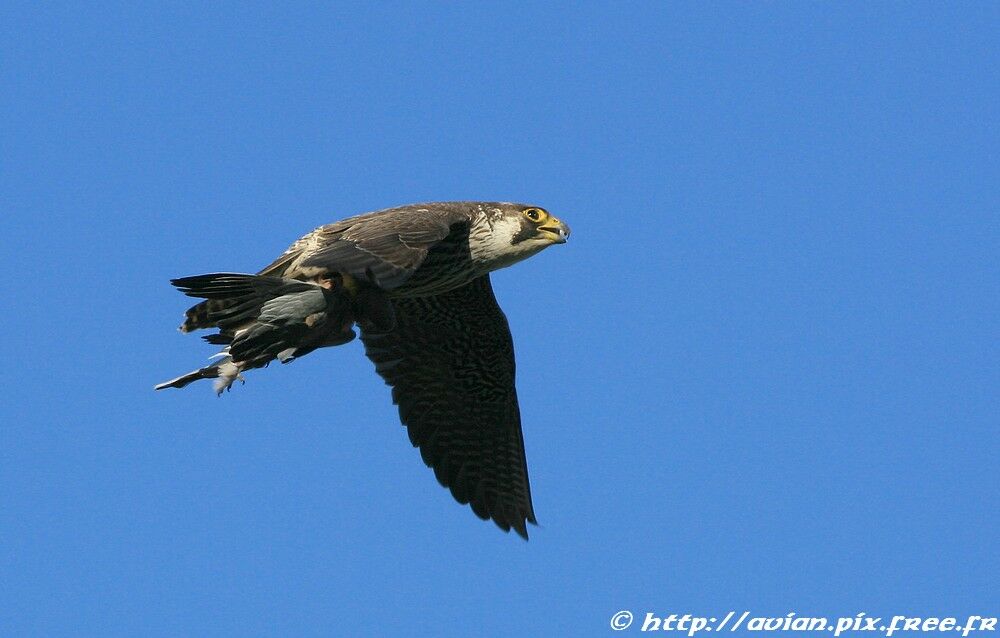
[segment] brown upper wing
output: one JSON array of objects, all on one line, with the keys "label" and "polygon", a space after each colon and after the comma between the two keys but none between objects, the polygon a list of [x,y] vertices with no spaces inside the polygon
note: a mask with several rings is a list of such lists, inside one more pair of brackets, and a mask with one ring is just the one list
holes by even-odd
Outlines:
[{"label": "brown upper wing", "polygon": [[404,206],[362,215],[321,227],[294,243],[284,255],[263,270],[260,274],[274,274],[279,271],[284,277],[297,277],[299,269],[312,267],[374,279],[373,283],[384,290],[390,290],[404,283],[423,262],[432,247],[453,232],[460,231],[459,224],[466,229],[470,218],[470,205],[460,202]]},{"label": "brown upper wing", "polygon": [[532,507],[515,385],[515,368],[513,346],[506,318],[497,304],[488,275],[449,292],[431,297],[394,299],[397,327],[388,333],[361,333],[366,353],[388,385],[413,445],[419,447],[425,464],[433,468],[439,482],[450,489],[457,502],[469,504],[478,517],[491,518],[504,530],[514,529],[527,539],[526,522],[536,523]]},{"label": "brown upper wing", "polygon": [[[474,204],[466,202],[448,202],[403,206],[357,216],[320,227],[296,241],[278,258],[258,273],[267,276],[304,279],[324,271],[344,273],[367,280],[385,290],[390,290],[403,284],[422,264],[431,248],[454,232],[466,232]],[[216,326],[210,317],[231,303],[225,300],[208,300],[188,309],[181,330],[186,332]]]}]

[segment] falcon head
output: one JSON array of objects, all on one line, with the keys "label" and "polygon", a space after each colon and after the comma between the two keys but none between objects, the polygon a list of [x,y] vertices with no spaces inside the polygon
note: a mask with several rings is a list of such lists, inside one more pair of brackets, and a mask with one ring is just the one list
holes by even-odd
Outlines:
[{"label": "falcon head", "polygon": [[499,203],[480,207],[481,216],[474,220],[470,235],[470,247],[473,259],[488,265],[490,270],[502,268],[527,258],[554,244],[565,243],[570,234],[570,227],[541,207],[530,205],[507,203]]},{"label": "falcon head", "polygon": [[521,242],[527,242],[538,244],[543,248],[549,245],[565,243],[570,233],[570,228],[565,223],[553,216],[544,209],[536,206],[529,206],[521,208],[519,218],[521,231],[512,238],[512,245],[516,245]]}]

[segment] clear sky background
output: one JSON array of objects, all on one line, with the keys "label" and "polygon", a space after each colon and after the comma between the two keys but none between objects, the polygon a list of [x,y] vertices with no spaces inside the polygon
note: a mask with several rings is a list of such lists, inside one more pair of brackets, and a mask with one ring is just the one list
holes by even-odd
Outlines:
[{"label": "clear sky background", "polygon": [[[1000,568],[998,301],[1000,9],[996,3],[607,3],[497,5],[493,3],[302,5],[4,4],[0,11],[0,221],[3,315],[0,420],[0,634],[23,636],[475,635],[606,636],[615,611],[721,615],[731,609],[762,615],[997,615]],[[453,502],[410,446],[385,387],[356,343],[249,375],[247,384],[218,400],[207,383],[154,394],[153,384],[202,364],[213,348],[175,330],[187,301],[167,284],[172,276],[259,268],[315,225],[401,203],[446,199],[514,200],[542,204],[573,226],[572,240],[493,277],[515,337],[525,438],[538,526],[527,544]]]}]

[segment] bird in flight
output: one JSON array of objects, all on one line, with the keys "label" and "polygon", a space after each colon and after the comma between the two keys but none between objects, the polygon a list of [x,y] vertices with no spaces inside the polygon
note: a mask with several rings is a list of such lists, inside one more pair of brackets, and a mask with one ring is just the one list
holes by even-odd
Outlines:
[{"label": "bird in flight", "polygon": [[475,514],[527,539],[526,523],[537,524],[531,500],[516,391],[513,344],[507,321],[493,294],[489,273],[525,259],[554,244],[566,243],[570,227],[539,206],[495,202],[444,202],[409,205],[363,214],[320,227],[293,243],[283,254],[257,274],[215,273],[171,280],[186,295],[204,300],[187,310],[181,332],[215,328],[219,331],[202,338],[222,348],[214,363],[155,386],[181,388],[198,379],[213,379],[217,393],[227,390],[248,370],[264,367],[276,359],[284,364],[322,347],[342,345],[354,339],[357,325],[365,352],[389,387],[413,446],[418,447],[424,462],[460,504],[469,504]]}]

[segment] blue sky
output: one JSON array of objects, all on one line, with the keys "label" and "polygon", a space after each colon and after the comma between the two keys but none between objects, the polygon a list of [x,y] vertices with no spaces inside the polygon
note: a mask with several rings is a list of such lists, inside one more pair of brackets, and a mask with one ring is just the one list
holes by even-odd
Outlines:
[{"label": "blue sky", "polygon": [[[3,326],[0,419],[0,634],[21,636],[94,635],[612,635],[608,618],[618,610],[721,615],[732,609],[760,615],[997,615],[1000,586],[998,457],[1000,177],[998,6],[991,3],[590,3],[307,5],[5,4],[0,11],[0,145]],[[527,454],[538,521],[528,544],[477,519],[439,487],[408,442],[384,387],[356,343],[259,372],[220,400],[204,385],[154,394],[153,384],[197,366],[213,351],[196,338],[175,332],[186,301],[167,284],[171,277],[211,271],[257,269],[312,227],[352,214],[402,203],[447,199],[516,200],[542,204],[573,226],[571,241],[493,277],[514,333]]]}]

